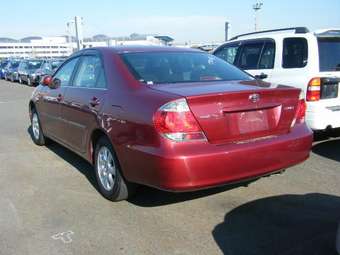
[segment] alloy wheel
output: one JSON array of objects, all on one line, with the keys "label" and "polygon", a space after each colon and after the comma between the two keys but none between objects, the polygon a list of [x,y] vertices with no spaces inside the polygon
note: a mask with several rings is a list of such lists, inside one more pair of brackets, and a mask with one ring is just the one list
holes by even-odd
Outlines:
[{"label": "alloy wheel", "polygon": [[105,146],[101,147],[97,155],[97,170],[98,174],[101,184],[105,190],[110,191],[113,189],[116,179],[117,170],[114,158],[110,150]]},{"label": "alloy wheel", "polygon": [[40,128],[39,121],[37,113],[33,113],[32,120],[32,127],[33,135],[36,140],[39,140],[40,134]]}]

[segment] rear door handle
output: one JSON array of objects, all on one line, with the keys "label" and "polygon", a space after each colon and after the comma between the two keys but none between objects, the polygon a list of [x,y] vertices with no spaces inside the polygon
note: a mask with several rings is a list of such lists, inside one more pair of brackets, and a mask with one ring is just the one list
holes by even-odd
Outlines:
[{"label": "rear door handle", "polygon": [[258,75],[253,76],[257,79],[261,79],[260,80],[268,78],[268,75],[264,73],[262,73]]},{"label": "rear door handle", "polygon": [[90,103],[89,101],[90,106],[95,107],[99,105],[100,104],[100,100],[96,97],[94,96],[90,101]]}]

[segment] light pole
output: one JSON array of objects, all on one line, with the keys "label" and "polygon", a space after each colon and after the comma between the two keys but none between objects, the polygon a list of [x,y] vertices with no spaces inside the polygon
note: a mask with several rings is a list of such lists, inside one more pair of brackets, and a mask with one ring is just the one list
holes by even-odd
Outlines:
[{"label": "light pole", "polygon": [[257,16],[259,9],[260,11],[263,5],[263,3],[259,2],[258,2],[254,4],[253,7],[254,13],[255,27],[255,31],[258,31],[258,18]]},{"label": "light pole", "polygon": [[229,23],[230,22],[225,22],[225,41],[228,41],[229,27],[230,29]]}]

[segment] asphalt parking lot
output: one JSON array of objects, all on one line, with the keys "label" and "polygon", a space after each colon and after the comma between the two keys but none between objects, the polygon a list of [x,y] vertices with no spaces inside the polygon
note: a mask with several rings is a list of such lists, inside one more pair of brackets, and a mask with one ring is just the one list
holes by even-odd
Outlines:
[{"label": "asphalt parking lot", "polygon": [[332,137],[322,137],[314,144],[310,159],[306,162],[288,170],[283,174],[261,179],[246,186],[227,187],[192,193],[179,194],[167,193],[144,187],[140,189],[136,197],[129,201],[114,203],[105,200],[97,191],[94,177],[90,165],[73,153],[54,143],[46,147],[39,147],[33,144],[30,137],[27,104],[33,88],[1,80],[0,85],[0,218],[0,254],[174,254],[180,255],[199,254],[253,254],[266,255],[283,254],[288,255],[308,254],[335,255],[335,238],[337,225],[340,220],[340,138]]}]

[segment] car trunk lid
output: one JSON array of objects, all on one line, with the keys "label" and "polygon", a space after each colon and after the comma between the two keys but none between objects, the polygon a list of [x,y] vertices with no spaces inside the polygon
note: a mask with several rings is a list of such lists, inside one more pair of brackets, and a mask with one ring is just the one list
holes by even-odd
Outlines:
[{"label": "car trunk lid", "polygon": [[295,116],[301,90],[283,86],[276,87],[267,83],[252,82],[237,82],[203,83],[190,85],[186,84],[181,84],[154,86],[152,88],[177,94],[185,97],[190,108],[210,143],[218,144],[232,141],[234,142],[281,134],[289,132]]}]

